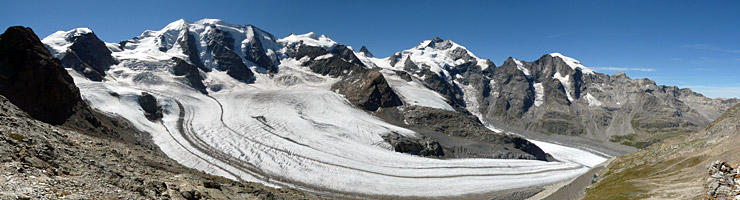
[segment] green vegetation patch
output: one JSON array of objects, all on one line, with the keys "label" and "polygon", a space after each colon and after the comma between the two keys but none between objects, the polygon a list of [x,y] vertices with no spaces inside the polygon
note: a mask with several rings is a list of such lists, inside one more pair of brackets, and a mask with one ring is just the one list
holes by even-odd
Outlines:
[{"label": "green vegetation patch", "polygon": [[8,136],[11,138],[19,142],[21,142],[26,138],[22,135],[14,133],[12,133]]},{"label": "green vegetation patch", "polygon": [[655,168],[652,168],[646,165],[639,165],[624,170],[620,172],[614,173],[610,171],[606,173],[598,183],[593,187],[587,190],[586,195],[583,199],[618,199],[616,200],[641,199],[649,197],[645,194],[647,191],[634,181],[642,177],[648,176],[659,169]]}]

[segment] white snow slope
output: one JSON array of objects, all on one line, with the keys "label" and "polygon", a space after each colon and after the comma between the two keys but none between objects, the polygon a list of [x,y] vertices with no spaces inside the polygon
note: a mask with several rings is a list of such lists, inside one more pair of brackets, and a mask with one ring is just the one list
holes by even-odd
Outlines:
[{"label": "white snow slope", "polygon": [[[555,183],[577,177],[607,159],[587,152],[550,143],[532,141],[561,161],[551,162],[528,160],[481,159],[432,159],[395,152],[380,136],[393,132],[417,138],[416,132],[389,124],[353,106],[342,96],[329,90],[336,79],[315,74],[295,59],[280,57],[281,48],[301,40],[306,44],[326,47],[336,44],[327,37],[310,34],[290,36],[284,39],[263,41],[263,44],[274,41],[274,46],[264,45],[280,59],[279,72],[273,75],[257,73],[256,83],[248,84],[234,80],[224,72],[216,70],[206,73],[204,83],[209,87],[207,95],[200,93],[177,80],[169,71],[168,58],[185,56],[175,48],[177,42],[157,40],[163,33],[181,40],[176,31],[182,26],[189,26],[190,34],[202,36],[211,28],[216,27],[233,32],[240,47],[254,39],[251,26],[235,26],[216,20],[203,20],[193,23],[182,20],[169,25],[161,31],[147,31],[138,38],[138,44],[114,51],[114,56],[122,63],[112,66],[103,82],[92,82],[70,69],[83,97],[95,109],[129,119],[137,128],[151,133],[154,141],[167,155],[186,166],[233,179],[258,182],[277,187],[291,187],[314,192],[336,192],[352,194],[426,197],[450,197]],[[450,109],[440,96],[416,82],[406,82],[388,74],[387,79],[393,89],[399,93],[406,102]],[[136,99],[142,91],[153,94],[164,109],[164,119],[154,122],[146,119]],[[136,82],[133,77],[144,73],[160,81]],[[54,39],[56,33],[50,36],[48,45],[63,48],[64,43]],[[166,53],[158,50],[158,42],[171,47]],[[387,62],[375,62],[377,67],[391,68]],[[205,63],[209,56],[201,54]],[[243,50],[235,49],[241,56]]]}]

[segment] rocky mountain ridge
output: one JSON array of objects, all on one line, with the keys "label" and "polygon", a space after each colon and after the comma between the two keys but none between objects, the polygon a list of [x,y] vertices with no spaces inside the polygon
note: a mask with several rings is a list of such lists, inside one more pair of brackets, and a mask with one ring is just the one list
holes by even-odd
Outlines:
[{"label": "rocky mountain ridge", "polygon": [[[529,88],[526,95],[504,95],[494,105],[494,109],[488,111],[489,119],[505,121],[509,126],[519,124],[527,130],[551,134],[577,135],[602,140],[610,140],[638,147],[642,147],[673,135],[699,130],[717,117],[725,110],[737,103],[738,99],[712,99],[705,97],[686,88],[682,89],[674,86],[661,86],[648,79],[631,79],[621,72],[611,76],[583,69],[581,64],[573,59],[557,54],[548,54],[533,62],[524,62],[509,58],[501,68],[513,70],[515,66],[520,69],[523,81],[499,85],[504,90],[511,88]],[[500,109],[501,99],[510,96],[521,100],[522,104],[514,104],[513,109]]]},{"label": "rocky mountain ridge", "polygon": [[503,129],[525,132],[573,136],[620,143],[641,148],[668,137],[701,129],[727,109],[740,101],[736,99],[708,98],[689,89],[659,85],[648,79],[631,79],[623,73],[612,75],[601,74],[586,67],[576,60],[558,53],[547,54],[532,63],[510,58],[497,68],[490,60],[480,59],[461,46],[451,41],[436,38],[425,41],[413,48],[384,59],[360,58],[367,64],[404,72],[423,82],[426,87],[442,95],[448,104],[463,112],[467,111],[477,116],[485,123]]}]

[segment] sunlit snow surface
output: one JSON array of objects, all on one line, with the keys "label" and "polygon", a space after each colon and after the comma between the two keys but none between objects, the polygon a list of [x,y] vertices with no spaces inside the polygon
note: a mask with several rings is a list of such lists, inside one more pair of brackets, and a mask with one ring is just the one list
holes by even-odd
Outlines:
[{"label": "sunlit snow surface", "polygon": [[583,65],[577,60],[563,55],[559,53],[550,53],[549,55],[554,57],[558,57],[562,59],[569,67],[575,70],[579,69],[580,70],[585,74],[589,74],[593,75],[595,73],[592,69],[588,68]]},{"label": "sunlit snow surface", "polygon": [[[208,95],[200,93],[176,80],[163,63],[171,57],[182,57],[182,53],[171,49],[166,52],[154,52],[157,42],[177,48],[176,42],[148,40],[162,34],[175,35],[166,28],[160,31],[144,32],[138,44],[122,49],[111,49],[122,64],[112,66],[103,82],[92,82],[70,69],[83,97],[93,108],[112,115],[119,115],[129,120],[139,129],[151,133],[154,141],[164,153],[185,166],[233,179],[258,182],[277,187],[292,187],[315,192],[337,192],[352,194],[428,197],[445,197],[484,193],[509,189],[544,185],[567,180],[582,174],[606,158],[585,151],[540,141],[532,141],[560,161],[554,162],[526,160],[484,159],[432,159],[394,152],[381,136],[392,132],[417,138],[417,133],[387,123],[362,110],[353,107],[344,97],[331,91],[330,87],[338,79],[317,75],[294,59],[281,59],[278,74],[268,75],[257,73],[255,83],[247,84],[235,80],[223,72],[216,70],[206,73],[204,83],[209,86]],[[370,60],[375,67],[380,67],[389,84],[407,103],[453,110],[440,95],[424,87],[418,80],[406,81],[395,75],[387,60],[359,56],[365,62]],[[137,102],[141,92],[147,92],[155,96],[164,109],[164,119],[154,122],[147,120]],[[327,37],[304,34],[276,40],[280,44],[290,44],[298,41],[323,47],[336,44]],[[253,37],[252,26],[232,30],[242,48]],[[158,82],[133,82],[134,76],[143,73],[160,78]],[[190,30],[198,34],[196,40],[201,40],[205,32],[195,25]],[[231,26],[220,21],[202,20],[196,23]],[[184,20],[167,25],[171,29],[176,29]],[[280,49],[265,48],[280,53]],[[203,60],[210,62],[206,55]]]}]

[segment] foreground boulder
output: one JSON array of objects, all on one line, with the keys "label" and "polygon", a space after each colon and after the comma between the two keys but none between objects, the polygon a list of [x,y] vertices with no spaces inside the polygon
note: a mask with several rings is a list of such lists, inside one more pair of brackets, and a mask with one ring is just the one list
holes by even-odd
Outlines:
[{"label": "foreground boulder", "polygon": [[706,199],[740,199],[740,170],[737,168],[737,164],[734,168],[728,163],[717,160],[710,167],[708,176],[704,185],[704,194]]}]

